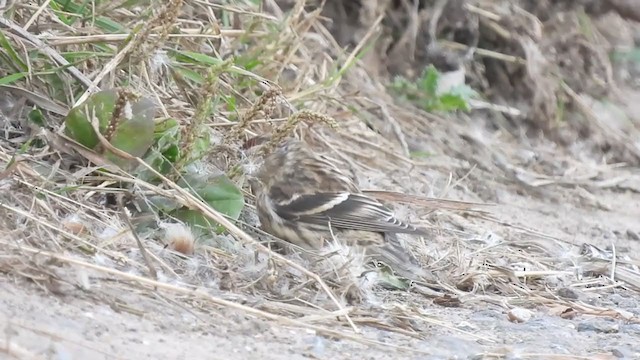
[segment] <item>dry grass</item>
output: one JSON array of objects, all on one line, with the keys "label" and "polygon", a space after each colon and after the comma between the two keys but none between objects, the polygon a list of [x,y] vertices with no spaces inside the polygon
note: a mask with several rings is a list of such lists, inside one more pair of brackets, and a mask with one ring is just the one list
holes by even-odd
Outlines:
[{"label": "dry grass", "polygon": [[[54,295],[60,284],[69,282],[82,291],[95,291],[74,276],[77,271],[93,275],[83,281],[121,289],[138,288],[143,293],[161,293],[193,311],[214,311],[222,307],[330,336],[388,348],[392,346],[357,333],[362,325],[420,338],[423,327],[433,325],[488,341],[494,341],[429,318],[423,309],[431,296],[396,294],[377,289],[370,303],[347,307],[311,262],[274,252],[257,227],[250,194],[241,220],[233,222],[178,185],[175,178],[161,176],[161,183],[151,183],[107,164],[62,136],[62,116],[97,89],[124,85],[161,103],[161,118],[176,118],[182,125],[187,152],[202,124],[211,130],[212,148],[201,164],[215,165],[242,186],[245,172],[256,160],[239,149],[246,138],[269,130],[283,136],[297,130],[310,143],[360,174],[364,188],[390,190],[375,193],[382,199],[408,204],[397,209],[433,231],[431,239],[406,239],[427,268],[436,275],[434,286],[460,299],[462,306],[492,303],[506,308],[543,306],[638,321],[630,314],[594,307],[556,295],[559,288],[607,289],[613,286],[640,290],[637,260],[617,258],[607,251],[587,254],[576,244],[496,218],[470,184],[486,182],[487,176],[530,191],[548,186],[620,187],[638,175],[618,166],[576,162],[568,153],[560,154],[575,169],[557,176],[521,167],[513,153],[491,147],[493,140],[478,135],[475,117],[431,114],[410,105],[397,103],[385,90],[382,78],[368,76],[360,57],[379,30],[383,12],[372,19],[359,44],[349,52],[340,47],[322,23],[320,10],[310,11],[298,0],[286,14],[275,1],[263,1],[261,12],[250,0],[224,5],[195,0],[171,1],[158,8],[140,0],[119,9],[107,2],[80,9],[55,10],[64,2],[47,1],[38,6],[14,3],[2,20],[4,82],[5,97],[0,142],[0,249],[0,268],[7,276],[29,279]],[[616,132],[597,120],[579,93],[541,56],[538,17],[520,8],[515,10],[530,37],[512,40],[521,47],[520,57],[499,52],[506,49],[479,49],[476,54],[524,67],[525,76],[535,79],[525,93],[531,100],[528,120],[539,119],[552,134],[559,111],[555,106],[567,95],[602,137],[620,151],[620,161],[640,160],[640,149],[631,141],[639,130]],[[145,218],[131,218],[123,207],[108,205],[114,198],[121,204],[149,206],[153,197],[162,197],[196,210],[227,228],[224,235],[199,235],[193,257],[169,249],[158,226],[170,220],[150,211]],[[507,36],[497,7],[481,1],[471,9],[489,29]],[[35,127],[25,116],[32,103],[48,111],[45,128]],[[246,299],[263,299],[261,308],[226,299],[230,293]],[[418,158],[414,148],[443,156]],[[502,137],[515,143],[515,134],[506,129]],[[442,199],[454,190],[459,202]],[[505,117],[495,121],[508,129]],[[427,176],[440,182],[425,185]],[[411,306],[403,301],[409,296],[415,300]],[[417,351],[399,346],[398,351]]]}]

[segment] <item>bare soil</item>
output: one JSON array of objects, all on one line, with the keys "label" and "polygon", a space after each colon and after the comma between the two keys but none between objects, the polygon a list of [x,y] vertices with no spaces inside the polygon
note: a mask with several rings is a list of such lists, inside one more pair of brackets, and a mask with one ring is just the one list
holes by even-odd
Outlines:
[{"label": "bare soil", "polygon": [[[7,249],[0,278],[0,358],[5,359],[531,359],[640,359],[640,283],[638,273],[640,246],[640,167],[632,149],[639,147],[638,139],[622,138],[629,143],[615,143],[603,127],[585,118],[554,127],[548,118],[507,119],[486,111],[436,118],[403,105],[388,105],[410,149],[435,154],[410,166],[403,162],[409,156],[393,140],[394,129],[377,125],[382,115],[366,126],[359,122],[345,122],[340,130],[314,130],[315,145],[331,155],[352,161],[364,186],[427,196],[494,204],[482,208],[487,213],[397,207],[419,222],[432,226],[434,236],[413,247],[423,250],[428,266],[462,303],[457,307],[441,307],[434,299],[411,292],[377,290],[378,302],[353,305],[350,315],[362,332],[356,336],[344,317],[317,310],[332,305],[326,298],[308,306],[308,314],[300,314],[301,305],[279,292],[251,291],[226,269],[214,276],[216,283],[203,291],[210,296],[275,315],[271,318],[217,302],[196,293],[207,284],[169,275],[159,281],[183,290],[155,287],[135,277],[146,277],[141,267],[124,261],[112,267],[134,277],[126,278],[87,264],[100,264],[96,258],[70,251],[58,258]],[[640,85],[619,81],[617,105],[626,112],[632,129],[626,135],[637,134],[640,127]],[[3,246],[22,241],[19,223],[12,222],[3,238]],[[532,317],[522,322],[510,321],[508,314],[511,309],[526,309]],[[145,238],[150,251],[166,261],[161,245]],[[335,335],[294,324],[288,319],[341,332]],[[606,261],[593,260],[581,250],[600,249]],[[353,142],[352,149],[339,148],[355,135],[373,144]],[[30,270],[26,272],[11,259],[19,252]],[[0,188],[11,192],[10,179],[1,179]],[[135,243],[125,243],[127,257],[136,250]],[[520,101],[528,95],[520,93],[508,100]],[[616,118],[604,109],[596,116]],[[547,273],[518,275],[518,271]],[[394,103],[387,98],[377,98],[378,102]],[[262,285],[260,276],[252,280]]]}]

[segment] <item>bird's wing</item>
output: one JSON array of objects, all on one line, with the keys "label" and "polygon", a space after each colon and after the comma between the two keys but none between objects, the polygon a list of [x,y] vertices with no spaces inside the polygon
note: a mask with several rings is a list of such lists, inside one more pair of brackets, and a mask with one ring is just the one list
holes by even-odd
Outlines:
[{"label": "bird's wing", "polygon": [[283,218],[290,220],[322,225],[329,223],[334,227],[338,228],[378,232],[407,233],[421,232],[418,229],[397,219],[391,211],[381,203],[376,200],[361,194],[355,194],[347,192],[324,192],[298,195],[275,202],[275,211]]}]

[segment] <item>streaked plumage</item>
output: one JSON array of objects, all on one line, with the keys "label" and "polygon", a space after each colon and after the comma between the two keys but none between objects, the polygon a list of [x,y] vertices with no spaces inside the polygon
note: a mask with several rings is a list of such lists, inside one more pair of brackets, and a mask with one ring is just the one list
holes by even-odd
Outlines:
[{"label": "streaked plumage", "polygon": [[329,223],[335,236],[347,244],[363,247],[367,254],[388,264],[402,272],[403,268],[413,273],[415,261],[399,243],[395,233],[421,233],[422,231],[396,218],[391,210],[378,201],[361,193],[353,178],[347,175],[325,157],[316,154],[301,141],[290,138],[269,155],[251,183],[256,199],[256,205],[262,228],[269,233],[291,243],[309,249],[318,249],[332,239]]}]

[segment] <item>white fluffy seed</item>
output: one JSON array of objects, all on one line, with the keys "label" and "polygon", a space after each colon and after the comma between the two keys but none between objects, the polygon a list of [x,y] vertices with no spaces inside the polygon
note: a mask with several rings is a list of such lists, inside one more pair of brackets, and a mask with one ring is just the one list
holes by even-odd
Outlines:
[{"label": "white fluffy seed", "polygon": [[195,238],[190,228],[182,224],[174,223],[172,224],[164,224],[160,226],[164,229],[164,240],[166,244],[168,244],[171,249],[186,255],[191,255],[194,253],[195,243]]}]

